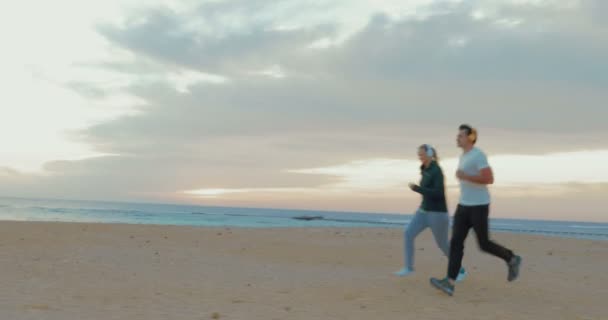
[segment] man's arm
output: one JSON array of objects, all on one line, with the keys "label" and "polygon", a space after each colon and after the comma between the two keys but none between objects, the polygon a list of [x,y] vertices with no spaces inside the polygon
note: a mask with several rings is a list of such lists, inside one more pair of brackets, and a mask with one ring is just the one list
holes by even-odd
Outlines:
[{"label": "man's arm", "polygon": [[465,173],[459,170],[457,174],[457,176],[459,179],[467,181],[478,184],[482,184],[489,185],[494,183],[494,179],[493,172],[491,168],[492,167],[487,167],[480,170],[480,175],[476,176],[472,176],[464,174]]},{"label": "man's arm", "polygon": [[461,171],[457,171],[457,177],[462,180],[468,181],[473,183],[485,185],[494,184],[494,179],[493,172],[488,162],[487,156],[482,152],[478,152],[474,160],[475,161],[475,165],[478,170],[479,174],[474,176],[468,175]]}]

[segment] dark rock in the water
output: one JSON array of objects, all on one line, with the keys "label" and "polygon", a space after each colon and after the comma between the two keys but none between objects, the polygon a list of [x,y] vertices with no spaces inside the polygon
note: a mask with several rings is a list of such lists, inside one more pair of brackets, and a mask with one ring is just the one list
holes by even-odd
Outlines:
[{"label": "dark rock in the water", "polygon": [[293,217],[293,219],[298,220],[310,221],[313,220],[322,220],[323,218],[323,216],[295,216],[297,217]]}]

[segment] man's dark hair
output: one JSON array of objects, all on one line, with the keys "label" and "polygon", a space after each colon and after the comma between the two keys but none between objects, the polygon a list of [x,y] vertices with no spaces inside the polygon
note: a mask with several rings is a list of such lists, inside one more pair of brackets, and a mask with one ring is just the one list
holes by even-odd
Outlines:
[{"label": "man's dark hair", "polygon": [[475,129],[471,126],[467,124],[463,124],[459,126],[459,130],[464,130],[468,137],[469,136],[474,135],[472,142],[475,143],[476,143],[477,139],[477,133]]}]

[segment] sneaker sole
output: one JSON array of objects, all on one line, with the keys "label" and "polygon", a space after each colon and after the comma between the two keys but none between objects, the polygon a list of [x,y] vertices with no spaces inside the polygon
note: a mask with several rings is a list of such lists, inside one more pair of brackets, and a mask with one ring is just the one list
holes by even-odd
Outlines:
[{"label": "sneaker sole", "polygon": [[457,278],[456,281],[458,283],[462,282],[467,278],[468,274],[468,273],[464,272],[466,273],[460,273]]},{"label": "sneaker sole", "polygon": [[508,278],[508,282],[510,282],[514,281],[519,277],[519,273],[522,261],[522,258],[520,257],[516,258],[518,259],[517,263],[515,268],[516,268],[517,271],[516,271],[514,276]]},{"label": "sneaker sole", "polygon": [[404,273],[401,271],[393,272],[393,275],[400,277],[407,277],[411,275],[413,275],[414,271],[413,270],[409,270],[409,272],[405,273]]},{"label": "sneaker sole", "polygon": [[450,296],[454,295],[453,294],[453,291],[446,288],[440,285],[435,279],[431,279],[430,281],[431,285],[449,295]]},{"label": "sneaker sole", "polygon": [[411,276],[413,273],[404,274],[394,273],[395,276],[400,277],[402,278]]}]

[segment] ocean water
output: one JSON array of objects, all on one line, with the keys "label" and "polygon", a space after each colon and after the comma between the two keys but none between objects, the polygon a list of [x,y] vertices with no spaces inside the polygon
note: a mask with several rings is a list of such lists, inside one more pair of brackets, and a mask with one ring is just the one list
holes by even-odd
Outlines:
[{"label": "ocean water", "polygon": [[[0,220],[9,221],[42,221],[143,224],[220,227],[268,228],[309,227],[367,227],[404,228],[413,216],[409,214],[388,214],[272,209],[217,207],[159,204],[124,203],[60,200],[0,198]],[[604,223],[510,219],[491,219],[490,224],[491,231],[516,233],[537,234],[562,237],[601,240],[608,240],[608,223]],[[300,218],[310,218],[304,221]]]}]

